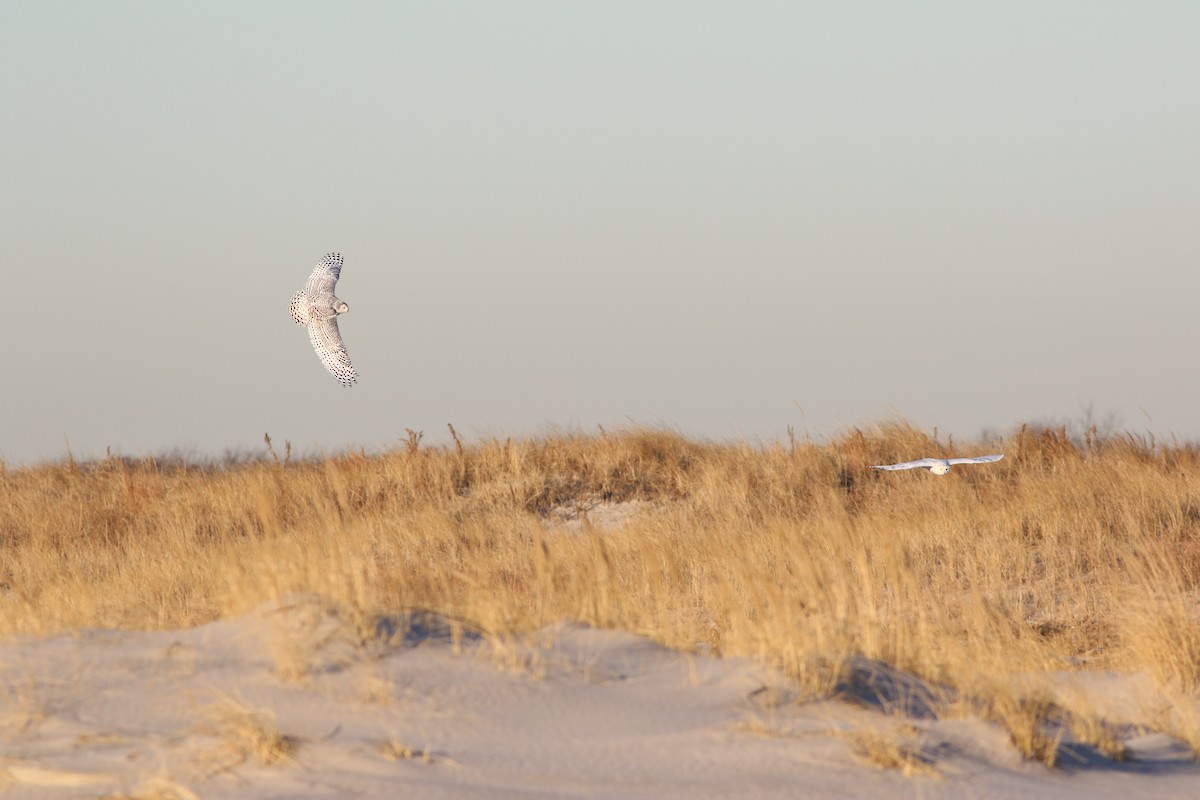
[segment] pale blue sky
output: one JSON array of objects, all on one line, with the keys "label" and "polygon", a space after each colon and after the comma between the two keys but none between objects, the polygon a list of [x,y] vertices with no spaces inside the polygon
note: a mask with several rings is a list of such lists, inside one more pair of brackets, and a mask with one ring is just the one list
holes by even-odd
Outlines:
[{"label": "pale blue sky", "polygon": [[[783,438],[788,424],[819,437],[895,415],[963,437],[1035,420],[1078,417],[1087,404],[1132,429],[1200,437],[1200,371],[1194,366],[1200,270],[1200,2],[358,2],[0,2],[0,194],[11,341],[0,419],[0,457],[14,464],[75,455],[259,450],[264,431],[305,451],[390,447],[411,427],[443,439],[447,421],[469,436],[538,434],[547,428],[660,424],[705,437]],[[287,312],[288,301],[326,251],[346,257],[339,293],[352,309],[340,324],[361,383],[345,391],[324,371]]]}]

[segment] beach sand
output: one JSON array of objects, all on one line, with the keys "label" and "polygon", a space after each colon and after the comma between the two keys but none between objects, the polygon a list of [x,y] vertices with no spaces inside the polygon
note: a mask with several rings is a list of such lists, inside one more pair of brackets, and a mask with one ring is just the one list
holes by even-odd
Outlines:
[{"label": "beach sand", "polygon": [[792,680],[759,663],[675,652],[634,634],[563,623],[525,637],[488,637],[432,614],[408,614],[352,626],[315,597],[302,596],[191,630],[160,632],[90,630],[44,638],[11,640],[0,646],[0,772],[6,797],[23,798],[539,797],[986,798],[1200,797],[1200,767],[1182,742],[1119,724],[1121,704],[1139,702],[1137,678],[1084,673],[1063,676],[1064,689],[1106,697],[1131,758],[1117,763],[1065,737],[1059,767],[1022,759],[1000,727],[976,717],[940,718],[920,701],[925,688],[918,680],[864,661],[852,663],[848,684],[835,700],[802,701]]}]

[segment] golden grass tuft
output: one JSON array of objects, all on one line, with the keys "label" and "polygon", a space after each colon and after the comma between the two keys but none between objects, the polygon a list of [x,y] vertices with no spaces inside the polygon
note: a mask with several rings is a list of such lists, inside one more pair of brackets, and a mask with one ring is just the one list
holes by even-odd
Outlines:
[{"label": "golden grass tuft", "polygon": [[281,733],[276,725],[274,714],[267,709],[255,708],[240,700],[227,695],[203,711],[204,720],[199,729],[216,737],[220,743],[216,749],[206,754],[204,760],[210,773],[225,771],[251,760],[265,766],[272,766],[291,762],[299,745],[298,738]]},{"label": "golden grass tuft", "polygon": [[1061,711],[1051,699],[1039,693],[1025,695],[1015,692],[1008,687],[1000,686],[983,697],[982,714],[985,718],[993,720],[1007,731],[1014,747],[1027,759],[1038,761],[1049,767],[1057,766],[1060,758],[1060,748],[1065,729]]},{"label": "golden grass tuft", "polygon": [[[82,627],[157,629],[195,625],[297,595],[312,595],[331,605],[354,638],[370,640],[379,616],[422,608],[483,631],[520,670],[521,637],[564,618],[646,634],[674,648],[762,658],[794,675],[809,696],[833,692],[848,658],[861,655],[990,704],[1028,757],[1051,762],[1058,746],[1037,739],[1043,709],[1011,685],[1011,675],[1089,668],[1146,671],[1175,696],[1194,702],[1200,687],[1200,448],[1125,435],[1071,437],[1065,430],[1025,427],[993,440],[948,442],[903,423],[850,430],[826,443],[800,439],[762,445],[700,441],[656,429],[466,442],[455,430],[452,446],[428,448],[412,430],[394,451],[303,460],[271,450],[263,460],[210,465],[116,458],[0,470],[0,635],[42,634]],[[924,471],[880,473],[869,466],[917,457],[1004,452],[1005,460],[936,477]],[[301,631],[299,638],[280,640],[275,661],[281,677],[300,681],[327,646],[322,631]],[[604,525],[604,510],[618,505],[634,513]]]},{"label": "golden grass tuft", "polygon": [[843,735],[850,743],[857,756],[883,769],[897,770],[907,777],[923,776],[928,777],[941,776],[934,757],[922,744],[919,729],[909,724],[898,724],[885,729],[866,727],[851,731]]},{"label": "golden grass tuft", "polygon": [[389,738],[378,743],[377,750],[383,757],[390,761],[403,761],[417,758],[424,764],[431,764],[435,761],[433,754],[427,747],[420,750],[415,750],[398,739],[394,738]]}]

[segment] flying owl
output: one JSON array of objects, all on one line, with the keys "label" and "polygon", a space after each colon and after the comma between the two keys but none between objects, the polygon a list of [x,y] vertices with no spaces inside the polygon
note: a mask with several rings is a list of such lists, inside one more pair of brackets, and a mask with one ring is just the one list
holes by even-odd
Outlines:
[{"label": "flying owl", "polygon": [[343,263],[343,257],[337,253],[329,253],[314,268],[303,291],[298,292],[291,298],[290,313],[296,323],[307,327],[313,347],[324,366],[344,387],[349,387],[357,381],[357,374],[351,363],[338,328],[337,315],[348,312],[348,305],[333,294]]},{"label": "flying owl", "polygon": [[951,465],[958,464],[964,464],[987,463],[997,461],[1003,458],[1001,454],[966,458],[954,458],[948,459],[926,458],[913,461],[889,465],[875,465],[871,468],[886,470],[898,470],[918,468],[926,468],[936,475],[946,475],[950,470]]}]

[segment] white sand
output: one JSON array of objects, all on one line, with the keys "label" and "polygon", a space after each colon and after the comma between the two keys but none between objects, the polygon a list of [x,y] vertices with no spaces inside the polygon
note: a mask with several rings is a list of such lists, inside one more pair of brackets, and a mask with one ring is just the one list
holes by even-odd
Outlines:
[{"label": "white sand", "polygon": [[[634,635],[562,624],[521,645],[489,642],[432,618],[394,619],[366,646],[317,602],[299,598],[288,605],[186,631],[150,633],[96,631],[0,644],[0,763],[5,797],[91,798],[111,795],[167,798],[394,797],[497,798],[520,797],[676,797],[1063,798],[1200,798],[1200,770],[1186,747],[1168,737],[1127,732],[1136,760],[1117,765],[1082,747],[1056,770],[1022,760],[999,728],[977,719],[941,720],[886,716],[862,704],[834,701],[798,704],[787,679],[750,662],[681,655]],[[911,776],[875,765],[855,753],[853,731],[894,731],[907,721],[928,773]],[[295,746],[290,758],[266,766],[239,747],[233,708],[261,711]],[[1120,698],[1121,678],[1093,675],[1072,688]],[[412,757],[395,759],[381,748],[389,740],[414,750]]]}]

